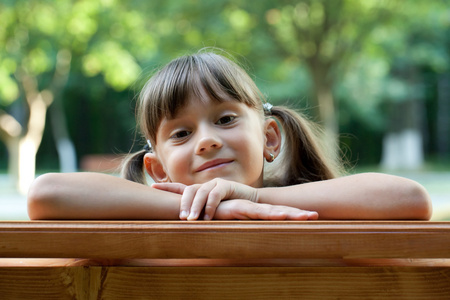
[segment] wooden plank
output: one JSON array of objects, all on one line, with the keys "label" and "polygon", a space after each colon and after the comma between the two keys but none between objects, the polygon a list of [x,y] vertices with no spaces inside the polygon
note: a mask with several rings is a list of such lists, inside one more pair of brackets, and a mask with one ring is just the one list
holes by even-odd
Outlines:
[{"label": "wooden plank", "polygon": [[384,267],[218,267],[97,267],[15,268],[0,268],[0,291],[3,299],[321,299],[450,299],[450,268]]},{"label": "wooden plank", "polygon": [[347,267],[351,266],[360,267],[364,266],[369,267],[450,267],[450,259],[356,259],[117,259],[80,259],[70,258],[66,259],[62,258],[0,258],[0,268],[5,267],[73,267],[83,266],[85,267],[98,266],[137,267],[326,267]]},{"label": "wooden plank", "polygon": [[128,221],[98,222],[55,222],[0,222],[0,257],[17,258],[87,258],[110,259],[199,259],[328,259],[395,258],[418,258],[427,259],[450,258],[450,222],[444,222],[324,222],[264,222],[260,221],[194,222],[160,222],[152,221],[132,222]]},{"label": "wooden plank", "polygon": [[450,222],[439,222],[232,222],[93,222],[0,222],[0,298],[7,299],[244,299],[450,299]]}]

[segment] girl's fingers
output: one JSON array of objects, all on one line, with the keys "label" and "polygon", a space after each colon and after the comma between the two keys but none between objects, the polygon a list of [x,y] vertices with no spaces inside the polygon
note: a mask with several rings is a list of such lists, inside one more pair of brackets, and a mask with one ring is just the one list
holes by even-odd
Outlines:
[{"label": "girl's fingers", "polygon": [[318,218],[318,214],[317,212],[313,212],[295,209],[293,210],[289,207],[274,207],[267,212],[267,214],[263,214],[262,217],[266,216],[268,220],[317,220]]},{"label": "girl's fingers", "polygon": [[243,185],[233,182],[217,178],[202,184],[196,184],[189,186],[183,184],[173,183],[156,183],[152,185],[152,187],[175,193],[182,194],[180,206],[180,219],[185,220],[197,220],[204,208],[204,220],[212,220],[219,205],[223,200],[227,200],[231,197],[235,199],[245,199],[255,201],[256,198],[255,189],[246,186],[243,189]]},{"label": "girl's fingers", "polygon": [[211,220],[214,216],[217,208],[221,202],[223,200],[224,200],[226,194],[224,190],[217,189],[213,189],[212,191],[208,193],[208,196],[207,201],[205,207],[205,211],[204,220]]},{"label": "girl's fingers", "polygon": [[296,208],[284,206],[272,206],[267,209],[267,211],[264,211],[262,217],[266,217],[269,220],[318,220],[318,213],[309,211],[301,210]]},{"label": "girl's fingers", "polygon": [[291,207],[271,205],[267,204],[255,203],[245,200],[231,200],[226,202],[222,202],[218,208],[216,216],[220,219],[235,219],[246,220],[250,219],[257,220],[317,220],[318,216],[317,212],[306,211]]},{"label": "girl's fingers", "polygon": [[219,205],[223,207],[217,218],[226,219],[239,219],[243,220],[247,219],[264,220],[318,220],[318,212],[306,211],[291,207],[273,205],[258,203],[254,203],[248,200],[229,200],[228,203],[220,202],[228,197],[229,191],[231,186],[214,180],[204,184],[200,184],[188,186],[178,183],[153,183],[152,187],[158,189],[178,194],[182,194],[180,206],[180,214],[179,216],[181,220],[196,220],[199,218],[201,211],[205,208],[204,220],[209,220],[213,218]]},{"label": "girl's fingers", "polygon": [[318,220],[319,218],[319,214],[317,212],[313,211],[309,211],[308,214],[308,220]]},{"label": "girl's fingers", "polygon": [[217,208],[223,200],[227,198],[228,191],[227,186],[216,184],[212,190],[208,193],[208,196],[207,201],[205,207],[205,215],[204,219],[209,220],[213,218],[215,214]]},{"label": "girl's fingers", "polygon": [[180,219],[183,220],[194,220],[198,219],[199,216],[202,208],[199,210],[192,207],[193,201],[194,201],[194,197],[196,197],[198,189],[199,189],[200,185],[192,185],[185,188],[181,198],[180,209]]},{"label": "girl's fingers", "polygon": [[161,190],[174,193],[181,194],[182,196],[180,204],[180,212],[179,217],[181,220],[185,220],[189,217],[190,209],[196,190],[199,185],[193,186],[187,186],[183,184],[179,183],[153,183],[150,187]]},{"label": "girl's fingers", "polygon": [[154,183],[150,186],[153,188],[170,192],[179,194],[183,194],[184,190],[186,187],[186,185],[179,183]]},{"label": "girl's fingers", "polygon": [[204,184],[197,190],[192,202],[190,216],[189,214],[188,220],[193,220],[197,219],[201,212],[203,208],[205,209],[204,220],[211,220],[215,213],[217,207],[223,199],[226,194],[224,189],[217,185],[217,181],[211,181]]}]

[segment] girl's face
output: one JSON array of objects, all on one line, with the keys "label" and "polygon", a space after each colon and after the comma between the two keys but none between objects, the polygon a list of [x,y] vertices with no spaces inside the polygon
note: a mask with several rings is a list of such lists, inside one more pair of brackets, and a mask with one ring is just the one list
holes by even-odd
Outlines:
[{"label": "girl's face", "polygon": [[173,119],[163,119],[157,133],[157,143],[155,149],[155,156],[161,166],[157,176],[152,176],[157,181],[179,182],[188,185],[199,183],[204,183],[215,178],[221,178],[246,184],[255,187],[263,187],[263,175],[264,153],[266,139],[264,131],[264,121],[257,111],[244,104],[231,99],[220,102],[212,100],[207,97],[189,99],[188,104],[180,110]]}]

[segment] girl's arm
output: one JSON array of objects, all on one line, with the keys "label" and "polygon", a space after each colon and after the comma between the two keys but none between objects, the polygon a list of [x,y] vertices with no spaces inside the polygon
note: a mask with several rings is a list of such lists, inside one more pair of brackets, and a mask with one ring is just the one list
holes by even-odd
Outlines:
[{"label": "girl's arm", "polygon": [[272,204],[285,205],[318,212],[320,219],[415,219],[426,220],[430,219],[432,212],[431,200],[427,192],[420,184],[408,179],[391,175],[372,173],[365,173],[328,180],[278,188],[266,188],[258,189],[258,202]]},{"label": "girl's arm", "polygon": [[368,220],[373,219],[413,219],[426,220],[430,219],[432,210],[431,201],[428,194],[420,184],[405,178],[385,174],[367,173],[328,180],[283,187],[256,189],[243,184],[218,178],[203,184],[188,186],[176,183],[164,183],[154,184],[154,188],[181,194],[181,217],[184,211],[188,220],[195,220],[205,207],[205,215],[216,218],[215,209],[220,206],[222,200],[239,199],[245,199],[258,203],[287,206],[300,209],[309,214],[311,219],[316,218],[317,212],[320,219],[364,219]]},{"label": "girl's arm", "polygon": [[[175,220],[179,219],[181,195],[175,193],[159,190],[123,179],[108,175],[97,173],[70,173],[66,174],[56,173],[39,176],[34,182],[28,193],[28,213],[31,220],[45,219],[70,219],[75,220],[88,219],[95,220],[108,219]],[[311,216],[302,210],[291,207],[255,203],[245,200],[231,200],[226,203],[222,203],[217,207],[216,218],[226,220],[237,219],[288,220],[303,220],[317,218],[317,215]]]},{"label": "girl's arm", "polygon": [[33,183],[28,194],[28,212],[30,219],[178,219],[180,196],[172,193],[156,190],[144,185],[136,183],[109,175],[97,173],[50,173],[38,177]]}]

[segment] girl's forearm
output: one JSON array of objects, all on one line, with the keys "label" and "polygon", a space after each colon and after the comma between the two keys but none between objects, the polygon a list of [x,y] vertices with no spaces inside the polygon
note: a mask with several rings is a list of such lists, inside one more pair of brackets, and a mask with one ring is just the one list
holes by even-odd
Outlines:
[{"label": "girl's forearm", "polygon": [[71,173],[69,174],[46,174],[39,177],[35,180],[28,194],[28,212],[30,219],[149,219],[178,219],[179,211],[180,195],[154,189],[150,187],[112,176],[98,173]]},{"label": "girl's forearm", "polygon": [[264,188],[258,190],[258,198],[259,202],[271,204],[286,205],[308,210],[319,212],[319,219],[417,219],[428,220],[431,216],[432,208],[429,196],[423,187],[414,181],[400,177],[383,174],[365,173],[330,180],[277,188]]}]

